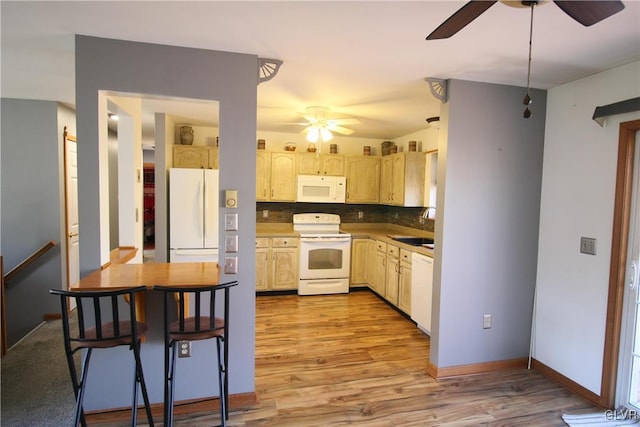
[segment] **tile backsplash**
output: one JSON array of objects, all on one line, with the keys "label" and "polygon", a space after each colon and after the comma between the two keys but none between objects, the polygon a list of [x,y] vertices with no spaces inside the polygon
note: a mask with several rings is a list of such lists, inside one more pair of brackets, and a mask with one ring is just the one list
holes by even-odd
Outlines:
[{"label": "tile backsplash", "polygon": [[[429,219],[421,223],[421,216],[424,211],[421,207],[415,208],[378,205],[329,204],[325,203],[281,203],[257,202],[256,207],[256,221],[264,223],[293,223],[293,214],[314,212],[331,213],[340,215],[342,223],[391,223],[427,231],[434,231],[434,220]],[[363,218],[358,218],[361,211]],[[267,211],[268,216],[264,217]]]}]

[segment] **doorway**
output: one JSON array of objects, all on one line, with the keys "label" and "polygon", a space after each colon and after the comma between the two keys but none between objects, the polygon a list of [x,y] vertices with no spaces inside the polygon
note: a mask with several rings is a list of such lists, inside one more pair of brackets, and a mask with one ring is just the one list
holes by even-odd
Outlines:
[{"label": "doorway", "polygon": [[155,262],[155,164],[146,162],[143,165],[143,252],[143,262]]},{"label": "doorway", "polygon": [[630,209],[627,254],[625,261],[624,290],[622,314],[620,356],[617,391],[616,396],[616,407],[623,407],[640,414],[640,292],[639,288],[640,248],[640,131],[636,131],[633,150],[633,173],[631,201]]}]

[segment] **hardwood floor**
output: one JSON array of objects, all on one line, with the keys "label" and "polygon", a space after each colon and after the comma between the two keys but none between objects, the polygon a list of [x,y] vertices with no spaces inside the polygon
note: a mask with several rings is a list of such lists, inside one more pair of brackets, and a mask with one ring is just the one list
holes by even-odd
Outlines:
[{"label": "hardwood floor", "polygon": [[[592,405],[536,371],[518,370],[470,376],[436,382],[425,373],[430,340],[409,321],[367,290],[344,295],[310,296],[301,297],[294,295],[257,297],[256,388],[259,403],[253,407],[231,410],[229,426],[404,426],[566,426],[560,417],[564,413],[579,413],[597,409]],[[218,423],[217,413],[175,417],[178,426],[210,426]]]},{"label": "hardwood floor", "polygon": [[256,391],[263,407],[272,413],[266,418],[253,412],[233,414],[234,425],[258,426],[265,425],[326,426],[353,425],[372,426],[519,425],[562,426],[561,413],[593,408],[591,404],[537,373],[524,370],[485,375],[479,375],[437,382],[426,374],[426,362],[429,351],[429,339],[416,328],[414,324],[389,307],[372,293],[365,291],[342,295],[303,297],[294,296],[258,297],[257,305]]}]

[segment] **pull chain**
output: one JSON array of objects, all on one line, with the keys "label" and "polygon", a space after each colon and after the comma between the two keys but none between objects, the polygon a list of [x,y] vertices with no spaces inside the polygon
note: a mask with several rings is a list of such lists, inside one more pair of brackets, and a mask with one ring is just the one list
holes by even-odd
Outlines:
[{"label": "pull chain", "polygon": [[531,5],[530,29],[529,46],[528,67],[527,86],[527,92],[524,98],[523,103],[526,107],[523,116],[524,118],[528,118],[531,116],[531,112],[528,107],[532,101],[530,95],[530,86],[531,64],[532,41],[533,21],[534,9],[536,2],[532,0]]}]

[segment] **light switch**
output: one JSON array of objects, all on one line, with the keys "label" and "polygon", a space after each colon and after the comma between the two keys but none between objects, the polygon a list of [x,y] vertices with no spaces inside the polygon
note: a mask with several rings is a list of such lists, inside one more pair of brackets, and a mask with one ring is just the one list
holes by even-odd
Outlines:
[{"label": "light switch", "polygon": [[225,238],[225,252],[230,253],[234,253],[238,252],[238,236],[236,235],[226,235]]},{"label": "light switch", "polygon": [[581,237],[580,250],[580,252],[585,254],[596,255],[596,238]]},{"label": "light switch", "polygon": [[237,274],[238,270],[238,258],[236,257],[225,257],[224,268],[224,273],[227,274]]},{"label": "light switch", "polygon": [[225,214],[225,230],[228,231],[237,231],[238,229],[238,214],[236,213],[229,213]]}]

